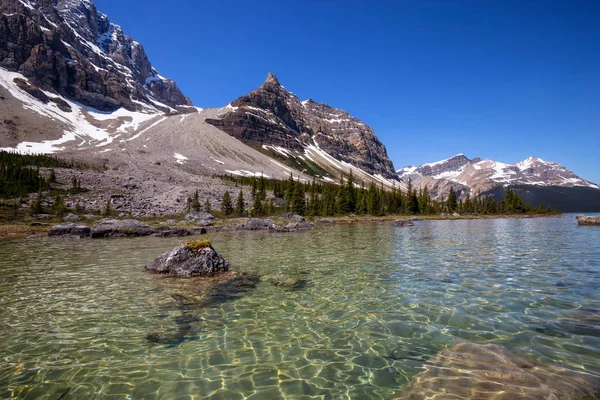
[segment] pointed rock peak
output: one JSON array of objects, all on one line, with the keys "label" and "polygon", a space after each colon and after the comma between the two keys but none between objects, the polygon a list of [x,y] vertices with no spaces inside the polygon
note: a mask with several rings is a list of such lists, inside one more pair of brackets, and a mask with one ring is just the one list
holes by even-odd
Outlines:
[{"label": "pointed rock peak", "polygon": [[264,84],[270,83],[275,85],[280,86],[280,84],[277,78],[273,73],[269,72]]}]

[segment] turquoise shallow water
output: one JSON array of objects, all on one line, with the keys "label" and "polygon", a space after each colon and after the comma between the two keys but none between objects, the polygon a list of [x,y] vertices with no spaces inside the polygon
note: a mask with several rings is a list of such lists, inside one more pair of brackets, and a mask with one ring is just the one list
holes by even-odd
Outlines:
[{"label": "turquoise shallow water", "polygon": [[[144,399],[259,398],[389,399],[419,371],[427,359],[459,338],[477,342],[500,344],[540,362],[561,364],[600,375],[600,227],[577,227],[573,214],[558,218],[457,221],[419,221],[414,228],[396,228],[387,223],[327,227],[294,234],[244,232],[218,234],[213,247],[239,268],[264,276],[302,277],[310,282],[302,289],[289,291],[265,281],[235,300],[218,303],[209,308],[182,311],[171,297],[174,292],[190,296],[196,291],[194,281],[149,276],[142,271],[144,265],[182,240],[154,238],[104,240],[48,239],[0,243],[0,398],[53,399]],[[185,341],[175,346],[151,343],[145,337],[151,331],[177,332],[184,319],[187,328]]]}]

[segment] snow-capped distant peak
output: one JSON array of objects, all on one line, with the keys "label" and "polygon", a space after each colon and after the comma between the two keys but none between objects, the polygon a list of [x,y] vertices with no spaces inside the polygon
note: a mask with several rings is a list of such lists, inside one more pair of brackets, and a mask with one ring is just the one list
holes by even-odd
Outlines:
[{"label": "snow-capped distant peak", "polygon": [[406,166],[396,171],[399,176],[403,176],[412,174],[416,171],[418,167],[411,165],[410,166]]},{"label": "snow-capped distant peak", "polygon": [[532,156],[524,160],[519,162],[515,164],[518,168],[522,170],[530,168],[539,164],[554,164],[544,161],[543,159],[535,157],[536,156]]},{"label": "snow-capped distant peak", "polygon": [[420,166],[423,167],[432,167],[443,164],[451,160],[458,158],[466,158],[464,154],[460,153],[449,158],[439,161],[431,163],[427,163]]},{"label": "snow-capped distant peak", "polygon": [[578,177],[571,171],[561,165],[532,156],[515,164],[509,164],[488,159],[468,159],[460,154],[448,159],[432,163],[424,164],[417,168],[406,167],[396,171],[401,178],[410,174],[413,178],[427,178],[430,183],[432,178],[435,182],[450,182],[454,184],[459,184],[471,190],[488,190],[492,187],[500,185],[564,186],[562,187],[581,186],[596,188],[600,187]]}]

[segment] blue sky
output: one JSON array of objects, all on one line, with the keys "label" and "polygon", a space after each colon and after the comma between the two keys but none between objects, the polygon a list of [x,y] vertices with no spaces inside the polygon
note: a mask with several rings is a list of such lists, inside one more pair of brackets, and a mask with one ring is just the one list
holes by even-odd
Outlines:
[{"label": "blue sky", "polygon": [[458,153],[512,163],[533,155],[563,164],[585,179],[600,183],[600,2],[591,0],[554,1],[509,0],[319,1],[237,1],[217,2],[182,0],[170,2],[151,0],[95,0],[96,6],[144,46],[153,65],[164,75],[173,78],[198,107],[219,107],[259,86],[270,71],[276,74],[283,85],[302,99],[310,98],[345,110],[367,123],[385,145],[396,168],[444,159]]}]

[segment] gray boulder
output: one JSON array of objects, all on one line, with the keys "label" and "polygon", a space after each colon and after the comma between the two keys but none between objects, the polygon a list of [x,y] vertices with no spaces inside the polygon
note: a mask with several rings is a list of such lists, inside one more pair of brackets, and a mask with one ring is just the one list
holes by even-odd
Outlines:
[{"label": "gray boulder", "polygon": [[92,228],[91,233],[92,238],[114,237],[137,236],[146,236],[154,234],[156,231],[145,223],[135,220],[100,219]]},{"label": "gray boulder", "polygon": [[283,214],[282,215],[281,217],[286,219],[290,219],[294,218],[301,217],[301,216],[295,213],[291,212],[287,212]]},{"label": "gray boulder", "polygon": [[274,230],[278,227],[271,219],[267,219],[249,218],[243,225],[243,230]]},{"label": "gray boulder", "polygon": [[165,274],[184,277],[201,276],[211,277],[229,270],[230,264],[211,247],[207,247],[199,249],[194,249],[181,245],[168,252],[161,255],[150,264],[145,267],[147,272],[161,274]]},{"label": "gray boulder", "polygon": [[414,226],[414,224],[412,221],[404,220],[397,220],[392,224],[397,227],[405,227]]},{"label": "gray boulder", "polygon": [[90,236],[91,231],[89,227],[83,225],[72,223],[66,223],[54,226],[53,226],[48,233],[48,236],[53,237],[63,237],[67,236],[72,237],[86,237]]},{"label": "gray boulder", "polygon": [[211,220],[215,218],[212,214],[204,212],[191,212],[187,214],[186,214],[184,218],[185,221]]},{"label": "gray boulder", "polygon": [[284,227],[289,230],[293,230],[312,229],[314,225],[306,220],[303,216],[295,215],[292,220]]},{"label": "gray boulder", "polygon": [[77,214],[69,213],[63,219],[68,222],[76,222],[80,220],[79,216],[75,215]]},{"label": "gray boulder", "polygon": [[578,225],[585,226],[600,226],[600,216],[593,216],[579,215],[575,217],[577,218]]}]

